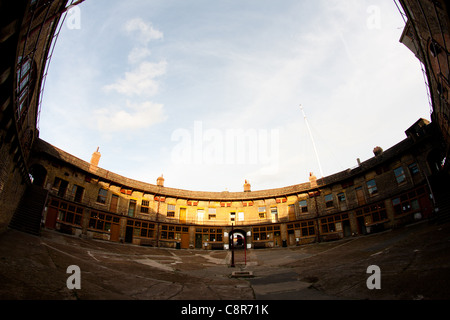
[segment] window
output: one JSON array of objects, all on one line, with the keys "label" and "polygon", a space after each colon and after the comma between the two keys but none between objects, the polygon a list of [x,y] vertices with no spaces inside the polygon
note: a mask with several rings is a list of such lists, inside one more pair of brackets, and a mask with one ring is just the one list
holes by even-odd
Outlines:
[{"label": "window", "polygon": [[408,213],[412,213],[417,212],[420,208],[419,199],[425,192],[424,188],[422,187],[404,194],[399,197],[392,199],[392,203],[394,208],[395,215],[400,215]]},{"label": "window", "polygon": [[342,193],[337,194],[338,205],[340,209],[341,210],[345,210],[347,209],[346,200],[346,196],[344,192],[340,192]]},{"label": "window", "polygon": [[114,217],[111,215],[99,212],[92,211],[90,216],[89,223],[89,228],[97,230],[102,231],[110,232],[112,224],[119,224],[120,220],[118,217]]},{"label": "window", "polygon": [[258,210],[259,214],[259,218],[261,219],[265,219],[266,217],[266,207],[259,207]]},{"label": "window", "polygon": [[59,191],[58,192],[57,195],[61,197],[63,197],[65,196],[68,185],[68,181],[63,180],[57,177],[56,177],[52,188]]},{"label": "window", "polygon": [[209,208],[208,211],[208,219],[211,220],[216,220],[216,208]]},{"label": "window", "polygon": [[371,223],[376,223],[388,220],[387,213],[384,202],[379,203],[368,206],[356,211],[357,217],[362,216],[367,217],[367,219],[371,220]]},{"label": "window", "polygon": [[235,222],[236,212],[231,212],[230,215],[230,220],[231,222]]},{"label": "window", "polygon": [[307,201],[305,200],[303,200],[299,202],[299,206],[302,213],[306,213],[308,212],[308,208]]},{"label": "window", "polygon": [[175,205],[168,205],[167,213],[167,217],[175,217]]},{"label": "window", "polygon": [[397,181],[398,184],[402,184],[402,183],[406,182],[406,176],[402,166],[394,170],[395,177]]},{"label": "window", "polygon": [[278,224],[277,226],[259,227],[254,227],[253,230],[253,240],[256,241],[260,241],[273,240],[274,238],[274,233],[279,233],[280,231],[280,227]]},{"label": "window", "polygon": [[326,208],[330,208],[334,207],[333,199],[333,195],[331,194],[327,195],[325,195],[325,200]]},{"label": "window", "polygon": [[333,233],[337,231],[342,231],[342,225],[344,221],[349,221],[349,215],[347,214],[339,214],[330,217],[324,218],[323,217],[320,221],[322,233]]},{"label": "window", "polygon": [[322,219],[321,220],[322,233],[332,233],[336,231],[336,229],[333,217],[331,217]]},{"label": "window", "polygon": [[72,195],[75,202],[82,202],[83,195],[84,191],[84,188],[76,185],[74,185],[72,191]]},{"label": "window", "polygon": [[197,212],[197,218],[198,222],[203,222],[204,216],[205,211],[202,209],[198,209]]},{"label": "window", "polygon": [[23,57],[19,57],[18,64],[20,66],[17,71],[17,118],[21,119],[22,115],[27,111],[29,102],[29,95],[31,90],[32,82],[32,62],[29,58],[23,59]]},{"label": "window", "polygon": [[55,208],[58,209],[58,221],[78,226],[81,226],[82,217],[84,212],[83,208],[60,201],[53,199],[50,203],[50,206]]},{"label": "window", "polygon": [[375,180],[373,179],[369,181],[368,180],[367,185],[368,191],[371,196],[372,196],[378,193],[378,192]]},{"label": "window", "polygon": [[201,249],[202,243],[211,242],[223,242],[223,230],[219,228],[218,229],[214,228],[197,228],[196,231],[196,239],[199,239],[200,241],[196,246]]},{"label": "window", "polygon": [[301,225],[301,233],[303,237],[311,236],[315,235],[315,225],[314,221],[310,221],[308,222],[302,222]]},{"label": "window", "polygon": [[314,236],[315,234],[315,222],[313,221],[305,221],[301,223],[297,223],[289,225],[288,226],[288,233],[290,234],[294,234],[296,238]]},{"label": "window", "polygon": [[102,188],[101,190],[100,188],[97,199],[97,203],[106,204],[108,191],[107,190]]},{"label": "window", "polygon": [[188,232],[188,228],[183,227],[179,226],[167,225],[162,225],[161,230],[162,228],[162,231],[160,237],[163,240],[170,240],[181,241],[181,235]]},{"label": "window", "polygon": [[155,224],[146,222],[141,222],[135,221],[134,232],[136,235],[145,238],[154,238],[155,236]]},{"label": "window", "polygon": [[141,203],[141,213],[149,213],[149,207],[150,203],[149,200],[142,200]]},{"label": "window", "polygon": [[418,163],[414,163],[408,166],[408,167],[410,171],[411,175],[413,175],[413,176],[419,173],[420,171],[417,164]]},{"label": "window", "polygon": [[133,217],[135,213],[136,205],[136,200],[130,200],[129,205],[128,211],[128,215],[129,217]]},{"label": "window", "polygon": [[278,212],[277,207],[272,207],[271,210],[271,219],[273,223],[279,222],[278,221]]}]

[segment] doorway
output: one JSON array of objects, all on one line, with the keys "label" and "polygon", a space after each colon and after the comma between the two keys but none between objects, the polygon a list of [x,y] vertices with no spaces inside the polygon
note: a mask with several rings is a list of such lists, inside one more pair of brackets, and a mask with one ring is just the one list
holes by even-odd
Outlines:
[{"label": "doorway", "polygon": [[49,229],[54,230],[56,229],[56,224],[58,213],[58,209],[49,206],[47,210],[47,214],[45,222],[45,227]]},{"label": "doorway", "polygon": [[112,224],[111,226],[111,230],[110,241],[117,242],[119,242],[120,236],[120,225],[118,224]]},{"label": "doorway", "polygon": [[358,229],[358,233],[364,235],[368,234],[367,233],[367,231],[365,223],[365,217],[363,216],[357,218]]},{"label": "doorway", "polygon": [[30,173],[33,178],[33,184],[36,185],[40,187],[44,187],[47,175],[47,171],[42,165],[36,164],[30,168]]},{"label": "doorway", "polygon": [[230,250],[232,247],[232,243],[233,245],[235,250],[239,250],[247,248],[246,247],[247,241],[246,236],[246,232],[242,230],[234,230],[232,234],[231,232],[229,236]]},{"label": "doorway", "polygon": [[182,224],[186,223],[186,208],[180,208],[180,223]]},{"label": "doorway", "polygon": [[345,220],[344,222],[343,220],[343,227],[344,237],[350,237],[352,235],[350,222],[349,220]]},{"label": "doorway", "polygon": [[202,249],[202,234],[198,233],[196,233],[195,238],[195,248],[198,249]]},{"label": "doorway", "polygon": [[126,228],[125,238],[125,242],[128,243],[132,243],[133,241],[133,229],[135,228],[128,226]]},{"label": "doorway", "polygon": [[110,205],[110,212],[117,213],[117,212],[119,197],[118,195],[113,194],[111,198]]}]

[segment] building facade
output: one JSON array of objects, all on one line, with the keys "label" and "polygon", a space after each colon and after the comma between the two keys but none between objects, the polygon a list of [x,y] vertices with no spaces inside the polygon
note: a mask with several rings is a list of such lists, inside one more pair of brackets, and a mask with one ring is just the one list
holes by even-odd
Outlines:
[{"label": "building facade", "polygon": [[[0,64],[0,234],[12,226],[14,217],[21,216],[18,226],[30,220],[30,214],[22,210],[21,205],[32,202],[27,200],[42,189],[42,208],[37,208],[36,215],[45,227],[76,235],[120,242],[165,247],[220,249],[229,249],[231,239],[239,246],[258,248],[299,245],[319,241],[325,241],[384,230],[429,217],[437,210],[436,199],[448,199],[448,163],[447,158],[450,145],[449,115],[449,10],[444,0],[428,1],[396,0],[407,25],[402,40],[421,61],[430,95],[431,124],[421,119],[405,132],[408,138],[388,150],[374,149],[374,157],[352,169],[318,180],[312,175],[309,182],[280,189],[252,191],[249,183],[245,183],[243,192],[207,193],[167,188],[162,177],[154,185],[122,177],[99,167],[100,153],[95,151],[91,163],[81,160],[39,139],[38,123],[42,90],[49,58],[58,33],[58,27],[69,7],[68,0],[0,0],[0,49],[2,53]],[[83,1],[69,1],[75,5]]]},{"label": "building facade", "polygon": [[427,157],[439,146],[434,143],[434,127],[422,118],[408,130],[406,139],[387,151],[375,147],[374,157],[354,168],[319,180],[311,174],[309,183],[278,189],[251,192],[251,185],[246,181],[241,192],[199,192],[167,188],[163,177],[158,178],[155,185],[129,179],[98,167],[100,156],[98,150],[93,154],[91,162],[81,160],[41,140],[34,145],[32,167],[39,175],[33,178],[35,183],[49,191],[49,196],[42,224],[47,228],[79,236],[140,245],[186,249],[229,249],[232,241],[236,247],[263,248],[294,246],[320,241],[328,241],[376,232],[432,217],[433,212],[432,189],[426,179],[432,171]]},{"label": "building facade", "polygon": [[61,16],[66,10],[67,0],[44,1],[34,0],[20,0],[14,1],[0,0],[0,51],[2,55],[0,62],[0,232],[5,232],[21,200],[22,196],[30,186],[30,169],[28,164],[32,144],[38,135],[38,122],[41,91],[49,55]]},{"label": "building facade", "polygon": [[447,157],[450,143],[450,127],[449,123],[450,115],[450,99],[449,95],[450,85],[450,24],[449,15],[450,9],[447,1],[442,0],[430,1],[404,0],[398,0],[400,10],[406,24],[403,34],[400,41],[406,45],[416,56],[420,60],[429,92],[431,120],[436,123],[439,128],[447,147],[444,155]]}]

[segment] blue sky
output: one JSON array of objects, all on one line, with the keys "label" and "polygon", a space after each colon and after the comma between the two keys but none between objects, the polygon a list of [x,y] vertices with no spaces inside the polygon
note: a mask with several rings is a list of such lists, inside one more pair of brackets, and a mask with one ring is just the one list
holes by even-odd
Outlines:
[{"label": "blue sky", "polygon": [[42,139],[88,162],[98,146],[102,155],[100,167],[134,179],[152,183],[163,173],[168,187],[202,191],[242,191],[245,178],[250,181],[253,190],[276,188],[307,182],[310,170],[321,176],[310,137],[299,104],[303,105],[317,148],[324,176],[356,166],[356,159],[366,160],[373,156],[372,149],[377,146],[388,149],[405,138],[404,131],[420,117],[429,118],[429,108],[424,81],[418,60],[399,41],[404,24],[392,0],[363,1],[359,0],[284,1],[254,0],[205,1],[86,0],[77,10],[71,11],[61,31],[51,63],[45,89],[39,126]]}]

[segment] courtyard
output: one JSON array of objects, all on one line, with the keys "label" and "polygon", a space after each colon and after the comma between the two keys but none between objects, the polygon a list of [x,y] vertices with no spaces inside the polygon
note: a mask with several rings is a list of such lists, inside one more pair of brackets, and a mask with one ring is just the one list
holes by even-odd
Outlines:
[{"label": "courtyard", "polygon": [[[333,242],[326,242],[297,247],[254,250],[239,250],[234,253],[235,268],[231,267],[232,251],[180,250],[135,246],[69,236],[46,230],[38,237],[12,230],[0,235],[0,300],[213,300],[241,301],[268,300],[442,300],[450,298],[450,224],[438,225],[423,222],[405,227],[367,236],[355,237]],[[380,289],[369,290],[367,281],[371,274],[367,272],[369,265],[380,267]],[[69,289],[67,285],[69,276],[68,266],[79,266],[81,289]]]}]

